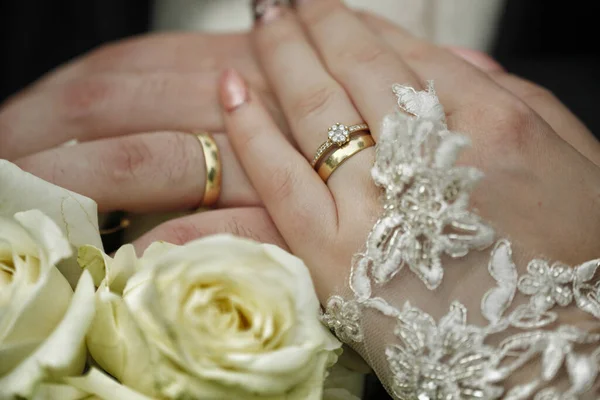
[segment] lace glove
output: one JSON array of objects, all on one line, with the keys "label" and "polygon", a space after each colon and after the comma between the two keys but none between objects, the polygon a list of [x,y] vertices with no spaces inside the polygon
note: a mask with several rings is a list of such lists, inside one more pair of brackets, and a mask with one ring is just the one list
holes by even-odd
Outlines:
[{"label": "lace glove", "polygon": [[[404,112],[389,116],[384,122],[372,174],[374,182],[383,189],[382,203],[384,211],[369,235],[364,251],[356,256],[349,280],[349,289],[328,299],[322,320],[343,341],[354,346],[375,369],[393,394],[401,399],[435,400],[450,399],[527,399],[534,395],[534,400],[575,399],[598,388],[600,355],[600,258],[573,267],[540,259],[532,259],[524,272],[514,264],[510,240],[500,239],[491,247],[494,237],[493,229],[467,208],[471,192],[483,174],[475,168],[455,165],[460,151],[470,143],[467,137],[449,131],[445,123],[444,113],[431,84],[427,91],[418,92],[408,87],[394,85],[394,91]],[[448,259],[461,259],[461,263],[483,271],[487,266],[488,279],[479,279],[474,283],[486,288],[477,309],[470,296],[463,296],[469,303],[437,295],[442,286]],[[407,279],[406,274],[414,274],[432,294],[414,299],[393,287],[396,280]],[[474,294],[471,289],[453,281],[450,286]],[[447,309],[443,315],[438,312],[440,305],[430,306],[441,301]],[[468,255],[472,250],[489,248],[477,255]]]},{"label": "lace glove", "polygon": [[[268,0],[256,2],[257,24],[250,34],[257,57],[280,104],[292,137],[286,137],[261,99],[260,92],[248,87],[241,75],[230,69],[223,74],[220,91],[224,120],[230,143],[277,229],[293,253],[302,258],[310,270],[324,310],[323,320],[343,339],[359,351],[397,399],[527,398],[594,397],[598,318],[587,310],[597,297],[597,262],[581,263],[598,256],[599,244],[591,239],[600,232],[600,191],[599,148],[593,137],[560,103],[546,95],[534,97],[522,93],[533,86],[507,74],[483,72],[446,51],[381,21],[367,24],[337,0],[297,1],[293,8]],[[385,119],[394,105],[390,82],[403,82],[393,87],[402,109]],[[542,256],[572,264],[569,268],[542,261],[529,262]],[[444,110],[431,86],[423,88],[427,78],[434,79]]]}]

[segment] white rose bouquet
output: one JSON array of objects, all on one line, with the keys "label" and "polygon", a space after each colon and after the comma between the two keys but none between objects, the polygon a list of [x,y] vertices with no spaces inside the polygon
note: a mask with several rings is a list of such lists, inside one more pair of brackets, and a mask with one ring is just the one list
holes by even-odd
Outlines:
[{"label": "white rose bouquet", "polygon": [[100,243],[95,202],[29,175],[6,161],[0,161],[0,188],[11,188],[0,193],[0,399],[118,399],[131,400],[154,399],[322,399],[328,393],[337,399],[357,399],[344,390],[325,385],[325,380],[341,352],[341,344],[319,321],[319,305],[309,273],[302,261],[277,247],[225,235],[203,238],[181,246],[159,242],[152,244],[139,259],[132,246],[126,244],[112,257],[105,254]]}]

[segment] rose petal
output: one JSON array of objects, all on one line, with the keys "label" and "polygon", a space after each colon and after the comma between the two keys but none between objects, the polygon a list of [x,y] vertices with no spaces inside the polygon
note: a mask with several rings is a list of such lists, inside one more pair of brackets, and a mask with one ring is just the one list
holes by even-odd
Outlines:
[{"label": "rose petal", "polygon": [[102,244],[99,233],[97,218],[97,205],[93,200],[50,183],[22,170],[8,161],[0,159],[0,204],[0,215],[11,216],[18,212],[37,209],[52,219],[59,227],[67,237],[68,241],[76,247],[86,244],[90,244],[102,249]]},{"label": "rose petal", "polygon": [[111,292],[121,295],[123,292],[128,280],[139,270],[141,264],[136,255],[135,250],[132,245],[128,244],[119,248],[115,255],[114,259],[105,254],[102,250],[95,247],[87,245],[79,247],[77,261],[81,268],[87,269],[94,278],[94,282],[97,287],[108,287]]},{"label": "rose petal", "polygon": [[55,222],[38,210],[31,210],[29,211],[16,213],[14,217],[28,232],[38,245],[42,247],[47,257],[45,261],[51,266],[55,265],[60,261],[71,256],[72,252],[71,246]]},{"label": "rose petal", "polygon": [[[50,183],[22,170],[14,164],[6,160],[0,160],[0,216],[12,216],[16,213],[35,209],[39,210],[55,222],[71,244],[75,247],[87,244],[102,248],[102,243],[98,228],[97,205],[93,200]],[[62,262],[59,268],[73,286],[75,285],[81,272],[74,261],[70,259]]]},{"label": "rose petal", "polygon": [[0,215],[0,256],[5,259],[10,259],[15,253],[26,256],[25,255],[39,257],[39,246],[24,227],[23,227],[14,219],[14,215],[9,217]]},{"label": "rose petal", "polygon": [[0,376],[12,369],[38,347],[58,325],[64,317],[74,293],[69,284],[56,268],[52,266],[50,270],[46,271],[34,287],[28,290],[24,287],[19,287],[12,300],[6,307],[0,309],[1,316],[0,331],[5,334],[0,336]]},{"label": "rose petal", "polygon": [[18,396],[29,398],[33,395],[34,389],[38,383],[51,376],[55,378],[60,376],[77,375],[83,370],[86,354],[84,341],[86,332],[92,321],[95,312],[94,301],[94,288],[91,276],[86,272],[81,276],[69,308],[62,321],[42,345],[28,358],[7,375],[0,378],[0,398],[10,398]]},{"label": "rose petal", "polygon": [[125,386],[120,384],[96,368],[92,368],[86,375],[79,377],[70,377],[64,379],[68,384],[85,392],[95,395],[104,400],[112,400],[116,399],[123,400],[153,400]]},{"label": "rose petal", "polygon": [[153,374],[149,351],[146,341],[132,317],[125,303],[122,298],[108,291],[99,291],[96,295],[96,313],[86,337],[86,342],[91,355],[102,368],[123,383],[139,391],[150,395],[154,394]]},{"label": "rose petal", "polygon": [[92,396],[86,392],[69,385],[64,384],[44,383],[37,388],[32,400],[98,400],[97,396]]},{"label": "rose petal", "polygon": [[171,250],[180,246],[162,241],[154,242],[147,247],[143,254],[142,259],[154,260],[170,251]]},{"label": "rose petal", "polygon": [[[143,267],[129,280],[123,293],[124,301],[148,342],[154,361],[154,376],[164,398],[236,398],[253,399],[269,395],[274,399],[287,398],[294,389],[309,381],[314,385],[318,380],[317,391],[321,393],[324,372],[314,379],[315,371],[324,371],[318,360],[335,360],[341,344],[319,321],[320,306],[307,268],[301,260],[274,246],[266,245],[228,235],[217,235],[159,251],[154,260],[151,252],[143,255]],[[252,340],[246,333],[219,322],[221,315],[210,315],[213,289],[218,291],[221,298],[236,304],[243,304],[248,323],[248,330],[258,334]],[[193,318],[194,312],[204,312],[208,319],[214,320],[210,329],[200,323]],[[216,331],[219,326],[228,328],[219,336]],[[282,345],[269,347],[273,340]],[[215,354],[206,354],[205,348],[212,350]],[[266,344],[260,345],[257,340],[264,340]],[[298,398],[306,399],[307,392]]]}]

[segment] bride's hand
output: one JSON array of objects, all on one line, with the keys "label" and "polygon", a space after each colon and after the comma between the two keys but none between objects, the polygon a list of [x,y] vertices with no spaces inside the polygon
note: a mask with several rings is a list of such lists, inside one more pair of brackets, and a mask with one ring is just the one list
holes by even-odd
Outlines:
[{"label": "bride's hand", "polygon": [[[390,89],[394,82],[422,89],[425,81],[432,79],[446,112],[449,129],[467,134],[474,145],[460,157],[459,163],[477,167],[486,174],[473,193],[471,205],[486,220],[491,221],[498,234],[513,239],[516,258],[523,260],[533,255],[541,255],[573,264],[597,256],[600,231],[600,147],[588,130],[563,106],[540,89],[500,72],[487,74],[445,50],[416,38],[389,24],[372,29],[337,0],[300,1],[296,12],[284,7],[274,6],[266,10],[255,28],[253,39],[260,62],[278,98],[299,149],[295,149],[281,132],[258,97],[235,71],[226,72],[222,84],[222,98],[228,135],[242,165],[287,244],[310,267],[322,302],[344,284],[354,254],[362,250],[369,232],[382,211],[378,200],[380,194],[369,176],[375,152],[373,147],[359,152],[337,169],[325,184],[309,164],[317,149],[327,138],[327,128],[338,121],[347,125],[367,122],[375,141],[379,140],[381,120],[396,109],[396,101]],[[464,283],[476,282],[487,274],[485,256],[475,254],[479,259],[476,268],[457,268],[465,260],[452,260],[453,268],[446,268],[446,284],[436,294],[437,313],[446,308],[449,300],[480,299],[486,287],[473,285],[472,290],[464,291]],[[400,288],[403,299],[422,298],[428,295],[426,288],[413,274],[402,276]],[[519,99],[519,89],[532,87],[532,96]]]}]

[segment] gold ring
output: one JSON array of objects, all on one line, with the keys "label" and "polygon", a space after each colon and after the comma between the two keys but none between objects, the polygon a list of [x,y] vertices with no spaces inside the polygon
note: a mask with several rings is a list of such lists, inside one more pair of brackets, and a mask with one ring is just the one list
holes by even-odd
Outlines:
[{"label": "gold ring", "polygon": [[361,135],[352,137],[348,143],[342,147],[333,151],[319,167],[317,171],[322,180],[326,182],[334,171],[342,164],[351,157],[364,149],[374,146],[375,142],[373,138],[370,134],[363,134]]},{"label": "gold ring", "polygon": [[350,141],[351,135],[354,133],[364,131],[368,131],[369,129],[368,125],[363,123],[349,126],[339,123],[337,123],[328,128],[328,139],[318,148],[314,157],[310,165],[314,168],[319,162],[329,151],[334,145],[341,147]]},{"label": "gold ring", "polygon": [[208,133],[203,133],[195,134],[201,145],[203,151],[206,169],[206,180],[204,193],[201,205],[199,206],[208,207],[213,206],[217,201],[219,197],[221,189],[222,172],[222,168],[219,151],[218,147],[212,135]]}]

